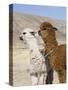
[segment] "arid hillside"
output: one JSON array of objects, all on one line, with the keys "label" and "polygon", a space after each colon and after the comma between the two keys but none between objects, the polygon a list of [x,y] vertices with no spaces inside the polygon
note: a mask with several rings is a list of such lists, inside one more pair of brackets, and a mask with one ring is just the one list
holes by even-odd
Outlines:
[{"label": "arid hillside", "polygon": [[39,30],[39,26],[43,21],[47,21],[51,23],[56,27],[58,28],[58,31],[56,32],[56,36],[59,43],[59,44],[64,43],[65,43],[66,39],[66,25],[65,21],[58,20],[48,17],[34,16],[26,14],[20,13],[18,13],[14,12],[13,15],[13,43],[14,41],[13,46],[14,44],[15,48],[17,47],[17,48],[21,47],[19,48],[24,48],[25,46],[25,45],[21,43],[24,43],[19,40],[19,36],[22,29],[23,30],[25,28],[31,28],[35,30]]}]

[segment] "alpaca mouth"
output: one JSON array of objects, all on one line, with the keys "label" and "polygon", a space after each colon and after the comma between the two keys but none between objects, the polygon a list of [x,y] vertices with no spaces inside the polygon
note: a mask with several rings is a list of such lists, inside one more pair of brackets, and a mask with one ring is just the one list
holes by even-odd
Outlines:
[{"label": "alpaca mouth", "polygon": [[38,33],[41,37],[41,31],[39,29]]}]

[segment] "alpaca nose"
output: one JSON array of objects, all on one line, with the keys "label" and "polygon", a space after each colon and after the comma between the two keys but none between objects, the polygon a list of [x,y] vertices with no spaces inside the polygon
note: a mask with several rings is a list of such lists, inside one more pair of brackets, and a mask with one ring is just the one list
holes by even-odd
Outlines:
[{"label": "alpaca nose", "polygon": [[38,34],[41,35],[41,31],[39,29]]},{"label": "alpaca nose", "polygon": [[20,40],[24,40],[23,39],[20,35],[19,39],[20,37]]}]

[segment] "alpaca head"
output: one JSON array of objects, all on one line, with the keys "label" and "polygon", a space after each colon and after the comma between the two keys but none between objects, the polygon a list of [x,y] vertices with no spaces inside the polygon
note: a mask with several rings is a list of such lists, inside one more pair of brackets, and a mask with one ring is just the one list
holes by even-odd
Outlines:
[{"label": "alpaca head", "polygon": [[45,41],[47,37],[54,37],[55,35],[55,31],[58,29],[54,27],[53,26],[53,25],[48,22],[43,22],[40,26],[40,31],[39,29],[38,34],[43,38],[41,39],[45,39]]},{"label": "alpaca head", "polygon": [[28,28],[24,29],[21,33],[19,37],[20,39],[21,40],[26,40],[24,39],[28,38],[26,39],[31,38],[35,36],[35,31],[34,33],[33,29]]}]

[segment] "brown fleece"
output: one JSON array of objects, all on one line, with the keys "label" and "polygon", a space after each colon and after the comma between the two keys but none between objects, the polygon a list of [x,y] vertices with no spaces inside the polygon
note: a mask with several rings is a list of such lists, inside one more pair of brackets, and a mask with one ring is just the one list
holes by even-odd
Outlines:
[{"label": "brown fleece", "polygon": [[39,34],[42,38],[45,44],[45,49],[48,54],[52,49],[54,51],[48,56],[50,64],[53,70],[57,71],[60,84],[61,83],[67,82],[66,81],[66,45],[65,44],[61,45],[58,45],[58,43],[56,39],[55,32],[55,30],[57,30],[54,26],[53,28],[53,24],[52,26],[49,22],[44,22],[40,25],[40,29]]}]

